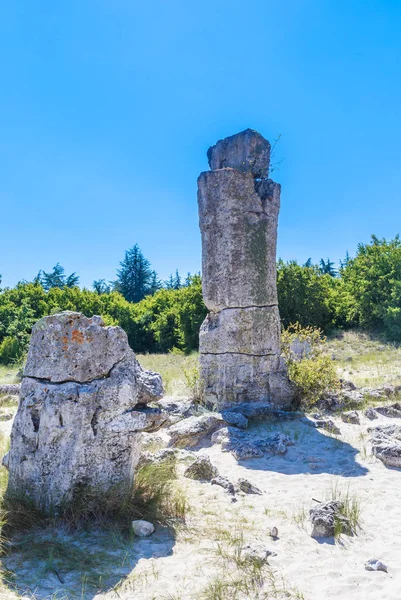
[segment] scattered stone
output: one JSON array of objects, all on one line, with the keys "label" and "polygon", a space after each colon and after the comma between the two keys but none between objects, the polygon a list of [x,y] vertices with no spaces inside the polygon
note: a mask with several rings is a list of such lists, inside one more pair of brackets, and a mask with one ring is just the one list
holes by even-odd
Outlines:
[{"label": "scattered stone", "polygon": [[388,569],[387,565],[380,560],[373,558],[371,558],[365,562],[365,569],[369,571],[383,571],[387,573]]},{"label": "scattered stone", "polygon": [[289,406],[294,394],[294,386],[289,382],[285,363],[280,354],[280,321],[278,309],[276,277],[276,249],[277,223],[280,201],[280,186],[268,178],[270,144],[258,132],[248,129],[240,133],[220,141],[208,151],[209,164],[212,171],[201,173],[198,179],[198,195],[199,219],[202,238],[202,251],[203,297],[209,312],[200,328],[200,367],[206,404],[213,408],[223,409],[244,402],[257,402],[262,398],[268,398],[274,405]]},{"label": "scattered stone", "polygon": [[269,549],[263,545],[253,544],[249,544],[241,547],[241,558],[248,561],[253,562],[260,564],[266,563],[269,556],[277,556],[277,553]]},{"label": "scattered stone", "polygon": [[247,494],[253,494],[262,495],[263,493],[258,487],[254,485],[248,480],[244,478],[240,478],[237,482],[237,486],[239,490]]},{"label": "scattered stone", "polygon": [[200,440],[214,432],[218,427],[224,424],[222,417],[217,413],[209,413],[199,416],[193,416],[185,419],[173,425],[166,430],[170,437],[169,445],[183,447],[187,446],[192,447],[197,445],[200,441]]},{"label": "scattered stone", "polygon": [[395,403],[391,405],[378,406],[374,407],[374,410],[379,414],[386,417],[393,418],[401,418],[401,404],[399,403]]},{"label": "scattered stone", "polygon": [[174,424],[181,420],[197,414],[198,408],[195,402],[191,400],[185,399],[180,400],[175,398],[166,397],[159,401],[158,405],[163,411],[169,415],[170,423]]},{"label": "scattered stone", "polygon": [[18,397],[20,390],[20,384],[0,384],[0,396],[7,395],[9,395]]},{"label": "scattered stone", "polygon": [[324,503],[320,503],[315,508],[309,509],[310,517],[313,527],[311,537],[315,538],[328,537],[333,537],[335,533],[335,528],[337,524],[341,525],[341,533],[352,534],[350,523],[348,519],[341,514],[342,503],[335,501]]},{"label": "scattered stone", "polygon": [[200,455],[191,465],[186,468],[184,472],[184,476],[191,479],[202,481],[210,481],[218,476],[218,472],[216,467],[212,464],[208,456]]},{"label": "scattered stone", "polygon": [[341,418],[344,423],[356,424],[360,424],[359,414],[355,411],[347,411],[349,412],[342,413]]},{"label": "scattered stone", "polygon": [[371,408],[366,409],[364,413],[365,417],[369,419],[369,420],[373,420],[378,418],[378,414],[375,409],[370,407]]},{"label": "scattered stone", "polygon": [[248,426],[248,420],[243,414],[239,412],[227,411],[222,411],[222,417],[227,424],[241,429],[246,429]]},{"label": "scattered stone", "polygon": [[233,427],[225,427],[212,434],[211,441],[214,443],[220,443],[223,452],[231,452],[237,460],[244,460],[249,458],[262,457],[266,451],[273,454],[285,454],[288,446],[293,445],[294,442],[287,436],[281,433],[276,434],[267,438],[259,438]]},{"label": "scattered stone", "polygon": [[177,462],[176,453],[174,449],[166,448],[158,451],[154,453],[148,451],[144,451],[141,453],[137,467],[138,469],[144,466],[151,464],[159,464],[165,462]]},{"label": "scattered stone", "polygon": [[272,527],[272,528],[270,532],[270,536],[273,538],[278,538],[278,528],[276,527]]},{"label": "scattered stone", "polygon": [[306,419],[301,419],[305,422],[314,427],[323,429],[333,434],[340,435],[341,433],[340,429],[337,426],[331,419],[322,419],[320,418],[316,420],[310,420],[312,419],[304,418]]},{"label": "scattered stone", "polygon": [[372,453],[387,466],[392,467],[401,468],[401,426],[395,425],[379,426],[381,425],[367,429],[371,436]]},{"label": "scattered stone", "polygon": [[0,421],[7,421],[11,420],[14,416],[14,414],[12,413],[0,413]]},{"label": "scattered stone", "polygon": [[211,480],[211,484],[213,485],[217,485],[223,488],[228,492],[231,494],[235,494],[235,488],[233,483],[227,478],[223,476],[219,475],[220,476],[215,477]]},{"label": "scattered stone", "polygon": [[57,509],[74,501],[78,497],[96,497],[99,501],[112,490],[116,498],[123,498],[132,487],[134,472],[140,453],[141,432],[156,430],[163,422],[161,411],[145,407],[147,399],[157,400],[163,390],[160,375],[142,370],[128,344],[126,333],[120,327],[105,327],[100,317],[88,318],[79,313],[65,312],[41,319],[33,328],[26,369],[21,386],[19,406],[13,423],[8,461],[9,475],[7,495],[27,496],[40,510]]},{"label": "scattered stone", "polygon": [[147,537],[154,533],[155,529],[153,524],[147,521],[143,520],[135,520],[133,521],[132,522],[132,529],[134,534],[139,537]]}]

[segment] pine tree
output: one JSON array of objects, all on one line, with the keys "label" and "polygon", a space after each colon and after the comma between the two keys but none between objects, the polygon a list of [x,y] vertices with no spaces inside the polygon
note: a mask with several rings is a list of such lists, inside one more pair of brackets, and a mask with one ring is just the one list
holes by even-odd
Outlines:
[{"label": "pine tree", "polygon": [[333,277],[337,276],[337,271],[334,266],[336,264],[330,260],[328,257],[326,262],[324,259],[321,259],[319,265],[320,263],[320,272],[323,274],[327,274]]},{"label": "pine tree", "polygon": [[154,271],[150,268],[150,263],[144,256],[138,245],[136,243],[132,248],[126,251],[124,260],[120,264],[121,268],[117,272],[117,280],[116,289],[130,302],[138,302],[143,299],[146,295],[152,293],[152,283],[154,283]]},{"label": "pine tree", "polygon": [[94,280],[92,286],[95,292],[97,292],[99,295],[107,293],[110,293],[111,289],[111,285],[106,283],[105,279]]},{"label": "pine tree", "polygon": [[71,288],[77,286],[79,283],[79,276],[77,276],[75,272],[66,277],[65,273],[65,269],[58,262],[53,268],[51,272],[47,273],[43,271],[40,271],[36,279],[38,280],[46,291],[56,287],[62,289],[66,287]]}]

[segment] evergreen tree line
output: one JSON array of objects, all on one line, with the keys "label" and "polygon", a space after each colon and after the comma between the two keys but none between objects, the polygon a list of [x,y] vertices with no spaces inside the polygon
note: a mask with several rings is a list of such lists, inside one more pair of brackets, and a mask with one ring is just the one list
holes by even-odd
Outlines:
[{"label": "evergreen tree line", "polygon": [[[130,345],[137,352],[166,352],[176,349],[187,353],[197,349],[199,328],[207,312],[203,302],[200,275],[189,275],[183,283],[178,273],[162,284],[137,245],[128,250],[120,265],[115,282],[95,281],[92,290],[78,288],[79,279],[75,273],[67,276],[59,264],[49,273],[41,271],[33,282],[21,282],[14,287],[0,290],[0,361],[6,363],[20,359],[26,350],[32,326],[42,316],[65,310],[77,310],[89,316],[100,313],[107,325],[120,325],[127,333]],[[383,332],[390,340],[401,341],[401,243],[398,236],[390,241],[373,236],[369,244],[359,244],[355,257],[346,256],[336,270],[333,261],[323,259],[315,266],[310,259],[302,265],[294,261],[286,262],[279,260],[277,266],[277,280],[280,315],[284,328],[297,321],[303,326],[316,326],[327,332],[336,328],[361,328],[365,330]]]}]

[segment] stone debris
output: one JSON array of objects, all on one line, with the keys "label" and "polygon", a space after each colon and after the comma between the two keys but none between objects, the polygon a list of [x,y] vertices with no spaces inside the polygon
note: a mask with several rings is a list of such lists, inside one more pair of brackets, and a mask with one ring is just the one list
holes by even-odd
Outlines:
[{"label": "stone debris", "polygon": [[231,452],[237,460],[244,460],[250,458],[255,458],[262,457],[265,452],[278,455],[286,453],[287,447],[294,444],[290,437],[282,433],[278,433],[266,438],[261,438],[229,426],[222,428],[214,433],[211,437],[211,442],[221,444],[221,448],[223,452]]},{"label": "stone debris", "polygon": [[375,558],[371,558],[365,562],[365,569],[369,571],[382,571],[387,573],[388,572],[388,568],[386,564],[380,560]]},{"label": "stone debris", "polygon": [[253,484],[248,480],[244,478],[240,478],[237,482],[237,488],[242,492],[246,494],[253,494],[262,495],[263,493],[258,487]]},{"label": "stone debris", "polygon": [[312,527],[311,537],[315,538],[328,537],[333,537],[337,526],[341,526],[341,532],[351,535],[352,533],[350,522],[345,516],[341,514],[342,503],[335,501],[324,503],[320,503],[309,511]]},{"label": "stone debris", "polygon": [[360,424],[360,421],[358,413],[354,410],[355,411],[351,411],[345,412],[341,414],[341,418],[344,423],[356,424]]},{"label": "stone debris", "polygon": [[154,525],[150,522],[143,520],[133,520],[131,526],[134,534],[139,537],[147,537],[154,533],[155,529]]},{"label": "stone debris", "polygon": [[258,132],[248,129],[221,141],[207,151],[211,170],[200,174],[198,181],[198,196],[199,218],[202,240],[202,273],[203,297],[209,312],[200,329],[200,367],[206,405],[213,408],[223,409],[243,402],[269,400],[276,406],[289,406],[294,394],[294,388],[288,378],[285,364],[280,355],[280,321],[278,309],[276,277],[276,250],[277,224],[280,201],[280,186],[268,178],[270,145]]},{"label": "stone debris", "polygon": [[209,457],[204,455],[199,455],[193,463],[186,468],[184,472],[184,476],[191,479],[202,481],[211,481],[218,476],[218,472],[216,467],[212,464]]},{"label": "stone debris", "polygon": [[370,407],[364,411],[364,416],[370,420],[373,420],[378,418],[379,416],[375,409]]},{"label": "stone debris", "polygon": [[271,528],[270,535],[273,538],[278,538],[278,528],[274,526],[274,527]]},{"label": "stone debris", "polygon": [[243,414],[239,412],[227,411],[223,411],[221,414],[225,422],[229,425],[236,427],[240,429],[246,429],[248,426],[248,419]]},{"label": "stone debris", "polygon": [[0,384],[0,396],[6,395],[17,396],[19,395],[21,385],[19,384]]},{"label": "stone debris", "polygon": [[217,485],[221,487],[231,494],[235,494],[235,488],[233,483],[227,478],[223,476],[219,475],[211,480],[211,484],[213,485]]},{"label": "stone debris", "polygon": [[368,428],[371,437],[372,453],[386,465],[386,466],[391,467],[401,468],[401,426],[393,424],[389,425],[380,425]]},{"label": "stone debris", "polygon": [[302,422],[306,423],[316,428],[323,429],[330,433],[337,435],[341,435],[341,430],[337,426],[331,419],[327,419],[321,418],[314,414],[314,420],[306,417],[302,419],[301,418]]},{"label": "stone debris", "polygon": [[277,553],[271,550],[265,546],[260,544],[249,544],[242,547],[240,555],[242,559],[247,561],[254,562],[261,564],[265,564],[270,556],[273,557],[277,556]]},{"label": "stone debris", "polygon": [[384,416],[390,418],[401,418],[401,404],[397,402],[391,405],[383,405],[374,407],[374,409],[379,415]]},{"label": "stone debris", "polygon": [[166,431],[170,437],[169,445],[172,446],[187,447],[185,446],[193,447],[197,445],[203,438],[209,435],[224,424],[223,418],[217,413],[207,413],[200,416],[192,416],[178,422],[170,427]]},{"label": "stone debris", "polygon": [[173,424],[177,423],[179,421],[189,417],[194,416],[198,413],[198,408],[195,402],[191,400],[185,399],[180,399],[168,397],[164,397],[163,399],[159,401],[158,405],[165,413],[169,415],[170,423]]},{"label": "stone debris", "polygon": [[141,432],[157,430],[166,420],[160,410],[146,407],[147,400],[157,400],[163,391],[160,375],[141,368],[128,344],[126,333],[120,327],[105,327],[100,317],[88,318],[79,313],[64,312],[41,319],[33,328],[26,368],[21,386],[19,407],[12,428],[10,449],[7,459],[9,471],[7,496],[26,496],[42,511],[57,510],[80,498],[94,497],[100,499],[112,491],[115,497],[123,497],[132,487],[134,472],[140,453]]}]

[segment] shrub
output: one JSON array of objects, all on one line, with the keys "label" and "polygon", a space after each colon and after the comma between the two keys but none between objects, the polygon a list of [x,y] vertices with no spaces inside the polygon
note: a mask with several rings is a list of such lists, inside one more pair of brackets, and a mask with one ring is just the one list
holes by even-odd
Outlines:
[{"label": "shrub", "polygon": [[[325,339],[320,329],[312,327],[302,327],[298,322],[282,332],[282,353],[287,363],[289,377],[295,383],[297,390],[297,404],[303,408],[310,409],[327,393],[339,387],[339,382],[334,364],[331,358],[324,350]],[[295,342],[304,346],[305,352],[300,355],[293,350]]]}]

